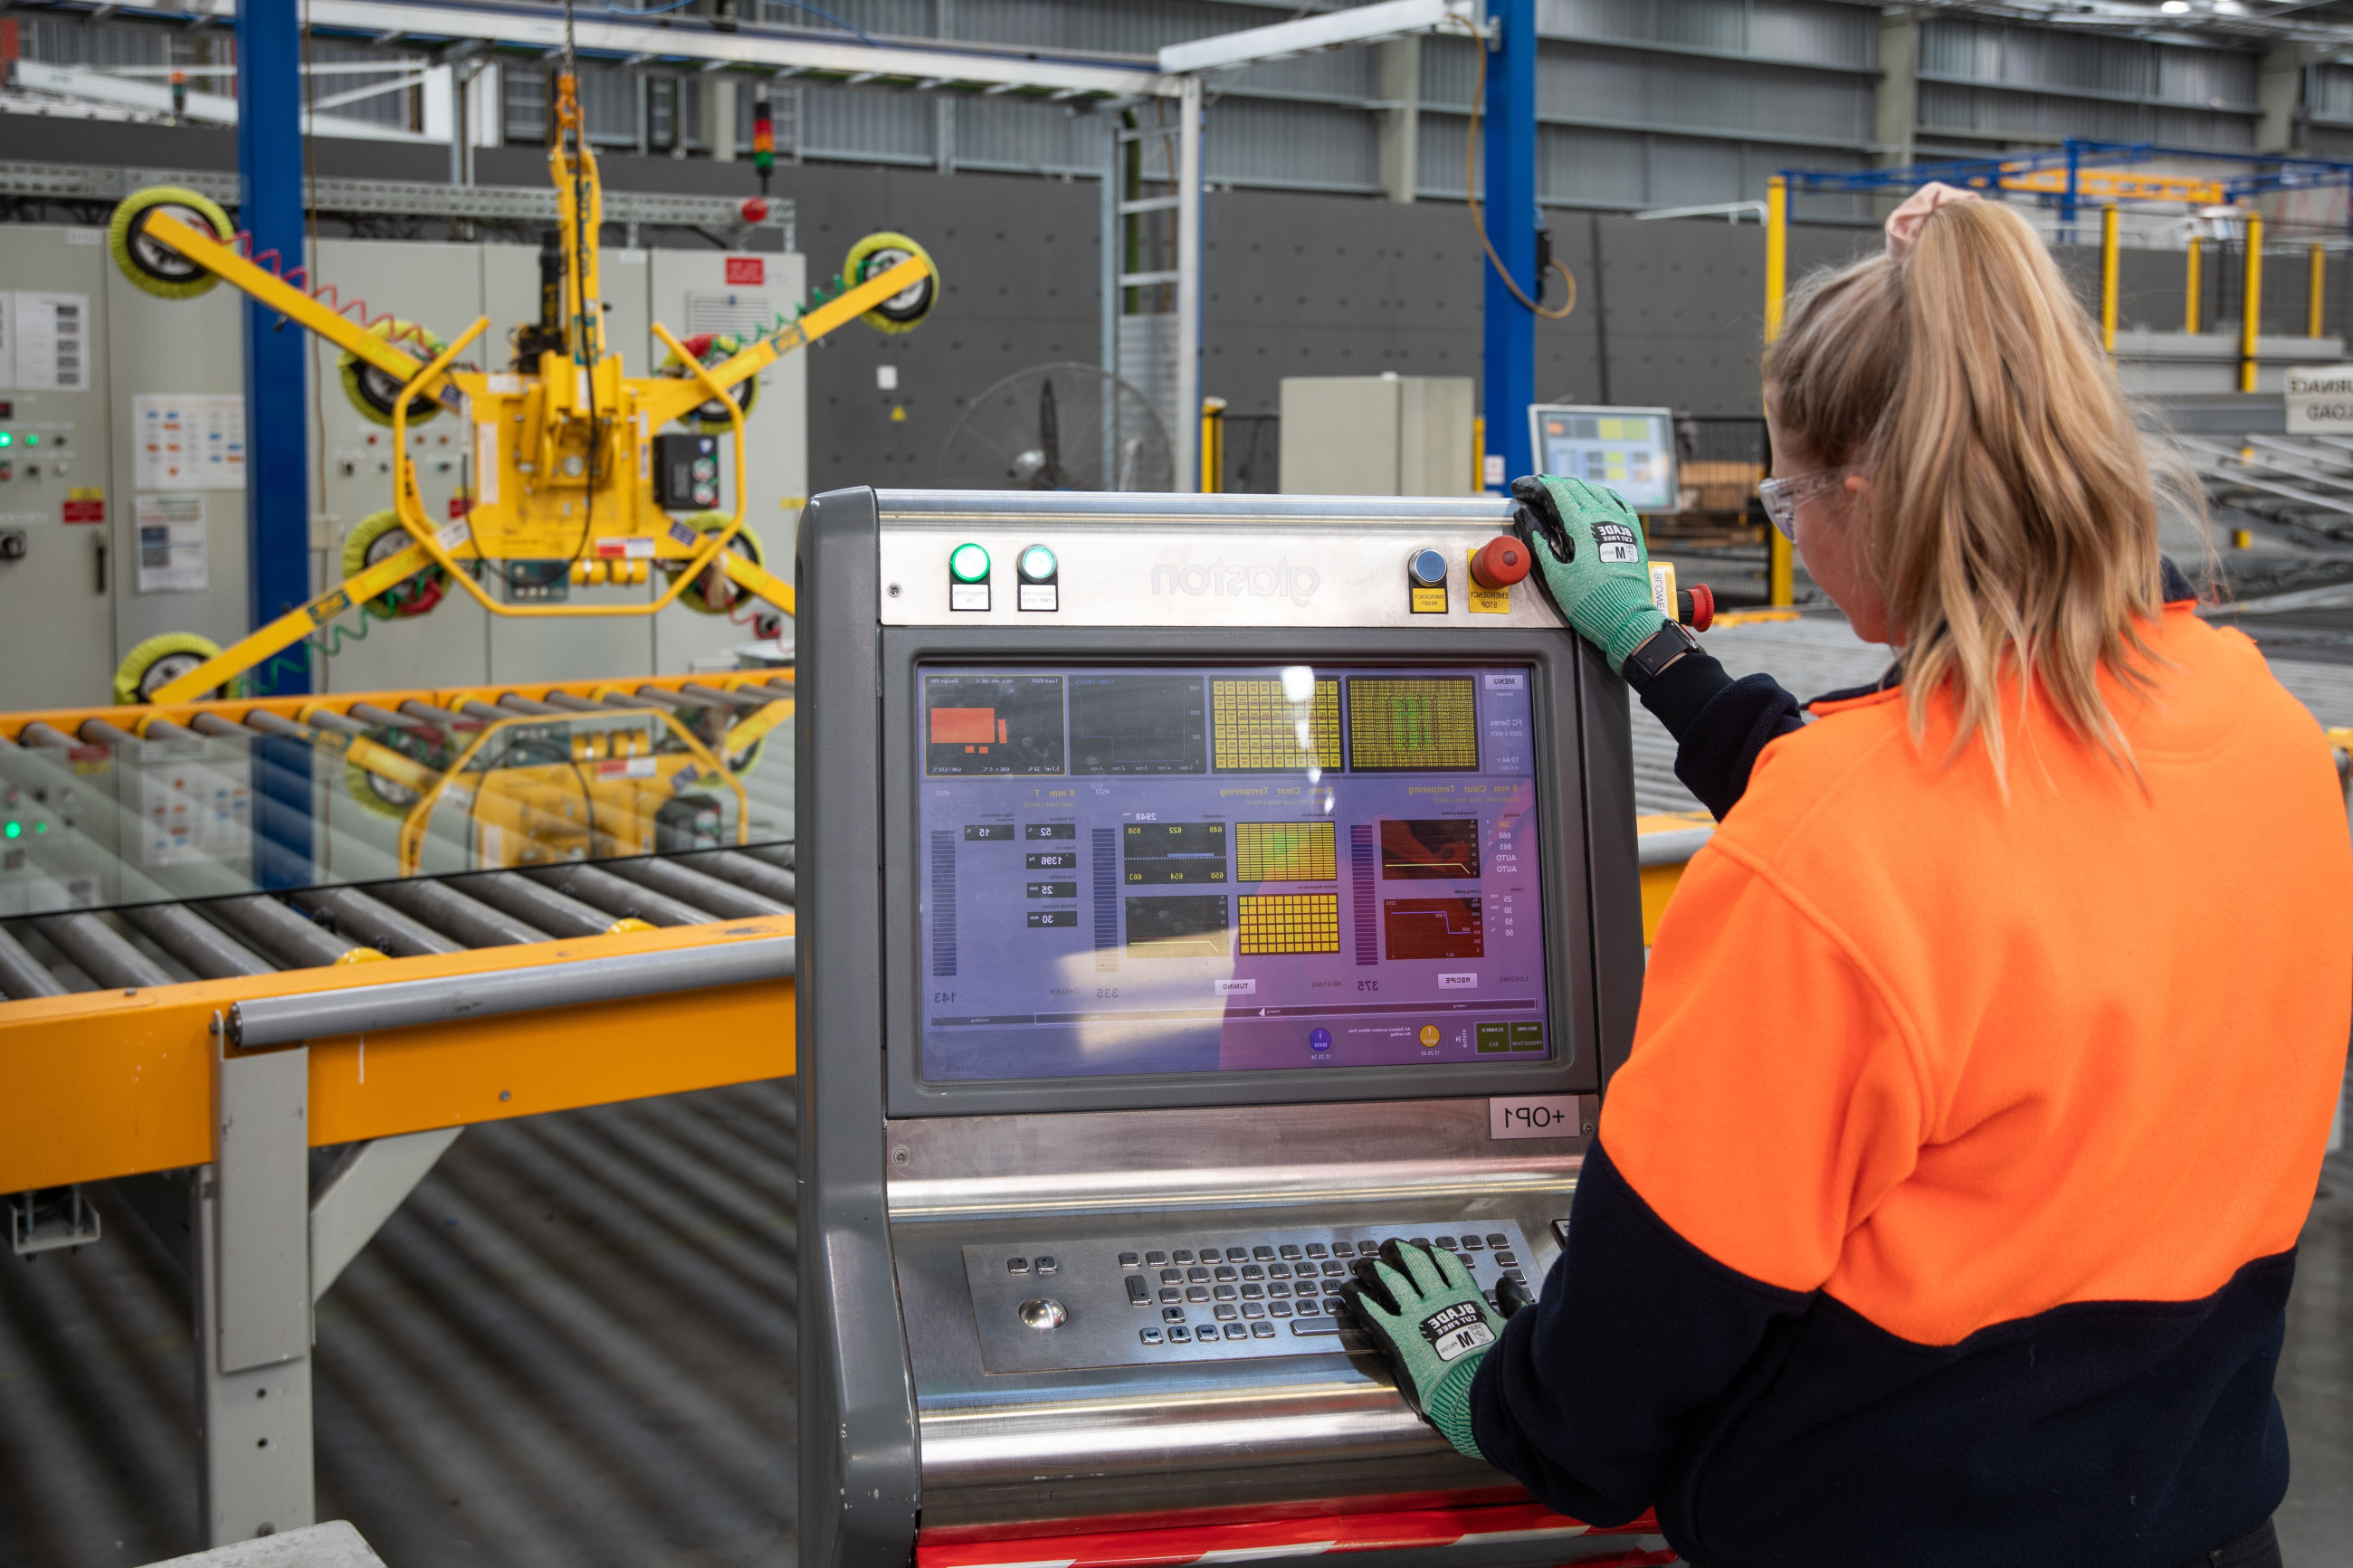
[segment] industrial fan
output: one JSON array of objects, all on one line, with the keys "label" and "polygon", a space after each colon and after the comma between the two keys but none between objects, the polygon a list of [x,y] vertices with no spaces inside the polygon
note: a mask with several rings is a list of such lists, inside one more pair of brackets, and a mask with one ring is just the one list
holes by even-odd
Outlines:
[{"label": "industrial fan", "polygon": [[1025,369],[1000,381],[975,398],[942,448],[938,483],[951,489],[1068,490],[1160,491],[1173,488],[1172,449],[1162,420],[1135,386],[1091,364],[1060,362]]}]

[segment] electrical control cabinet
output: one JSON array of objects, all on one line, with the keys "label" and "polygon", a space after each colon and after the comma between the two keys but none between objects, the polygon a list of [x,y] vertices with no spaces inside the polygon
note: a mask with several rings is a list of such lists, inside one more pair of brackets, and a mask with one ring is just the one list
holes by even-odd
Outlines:
[{"label": "electrical control cabinet", "polygon": [[[110,483],[111,447],[104,360],[110,274],[100,231],[44,226],[0,225],[0,669],[6,670],[11,705],[36,708],[102,699],[115,657],[113,586],[120,558],[111,513],[124,503]],[[58,330],[60,312],[81,330],[61,339]]]}]

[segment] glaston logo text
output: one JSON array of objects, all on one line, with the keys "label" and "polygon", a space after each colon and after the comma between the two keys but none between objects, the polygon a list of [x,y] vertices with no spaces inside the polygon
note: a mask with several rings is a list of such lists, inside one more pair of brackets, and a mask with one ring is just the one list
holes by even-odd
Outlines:
[{"label": "glaston logo text", "polygon": [[1190,596],[1286,597],[1295,605],[1303,606],[1320,587],[1320,574],[1313,565],[1292,566],[1286,559],[1272,565],[1229,564],[1221,559],[1207,564],[1156,564],[1152,571],[1152,592],[1155,595],[1180,592]]}]

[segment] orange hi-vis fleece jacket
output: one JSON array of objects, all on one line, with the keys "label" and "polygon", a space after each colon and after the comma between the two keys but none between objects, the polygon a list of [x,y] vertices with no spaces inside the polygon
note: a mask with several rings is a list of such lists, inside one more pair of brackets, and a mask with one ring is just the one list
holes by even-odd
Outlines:
[{"label": "orange hi-vis fleece jacket", "polygon": [[1712,842],[1693,860],[1656,937],[1632,1055],[1611,1081],[1573,1210],[1570,1241],[1536,1308],[1515,1316],[1472,1392],[1479,1447],[1556,1508],[1605,1524],[1654,1505],[1672,1543],[1709,1568],[1999,1568],[2007,1564],[2172,1568],[2261,1526],[2284,1494],[2288,1456],[2273,1381],[2297,1241],[2343,1078],[2353,1004],[2353,847],[2329,747],[2249,640],[2175,603],[2146,627],[2156,689],[2146,697],[2103,675],[2141,779],[2071,734],[2046,703],[2004,699],[2008,795],[1979,742],[1948,763],[1949,703],[1915,744],[1900,689],[1823,700],[1762,746]]}]

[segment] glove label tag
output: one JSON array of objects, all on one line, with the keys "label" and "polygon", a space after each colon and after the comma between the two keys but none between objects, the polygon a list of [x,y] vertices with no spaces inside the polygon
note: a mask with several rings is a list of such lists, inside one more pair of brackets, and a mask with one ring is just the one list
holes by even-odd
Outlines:
[{"label": "glove label tag", "polygon": [[1450,1363],[1472,1351],[1495,1343],[1495,1337],[1477,1303],[1459,1302],[1442,1308],[1420,1322],[1419,1331],[1442,1363]]},{"label": "glove label tag", "polygon": [[1621,522],[1598,519],[1591,521],[1599,560],[1604,563],[1635,563],[1641,560],[1640,545],[1634,530]]}]

